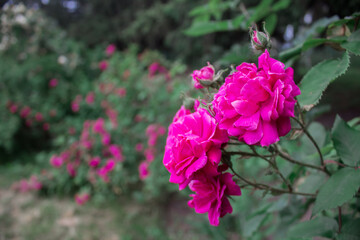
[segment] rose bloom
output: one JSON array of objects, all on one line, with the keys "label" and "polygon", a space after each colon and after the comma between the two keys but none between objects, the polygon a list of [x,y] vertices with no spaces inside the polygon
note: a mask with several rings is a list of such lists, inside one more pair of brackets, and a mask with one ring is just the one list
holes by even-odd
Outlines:
[{"label": "rose bloom", "polygon": [[50,80],[49,83],[49,87],[52,88],[56,87],[58,84],[58,80],[55,78],[54,78]]},{"label": "rose bloom", "polygon": [[208,216],[210,224],[214,226],[219,226],[219,218],[224,216],[228,213],[232,213],[232,208],[227,196],[231,195],[240,196],[241,192],[240,187],[234,182],[232,178],[232,174],[228,173],[224,173],[213,177],[206,176],[204,175],[199,177],[198,180],[194,180],[189,183],[189,188],[196,193],[189,196],[194,198],[187,203],[192,208],[194,208],[196,212],[201,214],[208,212]]},{"label": "rose bloom", "polygon": [[141,152],[143,149],[143,144],[142,143],[138,143],[137,145],[136,143],[135,149],[137,152]]},{"label": "rose bloom", "polygon": [[124,88],[118,88],[115,90],[115,94],[116,94],[120,97],[125,97],[126,95],[126,89]]},{"label": "rose bloom", "polygon": [[114,157],[116,161],[123,161],[123,158],[122,151],[121,147],[118,146],[113,144],[109,146],[109,151],[113,157]]},{"label": "rose bloom", "polygon": [[40,113],[36,113],[35,117],[36,121],[40,122],[43,121],[43,115]]},{"label": "rose bloom", "polygon": [[169,127],[169,131],[166,144],[164,157],[163,161],[164,165],[171,174],[169,182],[180,184],[179,185],[180,190],[184,189],[195,176],[196,173],[200,171],[205,171],[209,175],[218,175],[217,168],[221,158],[221,145],[229,140],[225,130],[220,130],[214,118],[204,109],[199,109],[195,112],[190,114],[179,115],[179,112],[185,112],[181,108],[176,115],[173,122]]},{"label": "rose bloom", "polygon": [[62,166],[63,162],[63,158],[56,155],[53,155],[50,159],[50,163],[52,166],[56,168],[60,168]]},{"label": "rose bloom", "polygon": [[98,66],[101,71],[105,71],[108,67],[108,62],[106,60],[102,60],[104,61],[99,62]]},{"label": "rose bloom", "polygon": [[86,193],[82,193],[84,194],[76,194],[75,196],[75,200],[78,205],[83,205],[90,199],[90,195]]},{"label": "rose bloom", "polygon": [[111,44],[107,46],[106,50],[106,54],[107,56],[111,56],[116,50],[116,48],[115,44]]},{"label": "rose bloom", "polygon": [[94,92],[89,92],[86,97],[85,99],[86,103],[90,105],[91,104],[93,104],[95,100],[95,96]]},{"label": "rose bloom", "polygon": [[30,116],[31,110],[31,108],[27,106],[25,106],[25,107],[21,109],[20,114],[21,117],[24,118],[26,118],[29,114]]},{"label": "rose bloom", "polygon": [[139,178],[142,180],[146,179],[149,175],[148,162],[144,161],[140,163],[139,167],[138,171],[139,169]]},{"label": "rose bloom", "polygon": [[193,71],[192,75],[191,75],[193,80],[194,86],[196,89],[200,89],[205,88],[200,84],[199,80],[208,81],[212,81],[214,77],[215,71],[214,67],[208,62],[208,66],[206,66],[198,70]]},{"label": "rose bloom", "polygon": [[75,177],[76,175],[76,171],[74,165],[75,164],[69,163],[68,163],[66,167],[67,171],[71,177]]},{"label": "rose bloom", "polygon": [[100,157],[96,156],[98,157],[94,157],[90,160],[89,165],[90,167],[94,167],[94,168],[98,166],[99,165],[101,160]]},{"label": "rose bloom", "polygon": [[234,136],[250,145],[259,144],[262,146],[268,146],[278,141],[280,136],[286,135],[291,130],[290,117],[294,117],[294,106],[296,102],[295,97],[300,94],[300,90],[295,84],[293,78],[293,69],[289,67],[286,70],[284,64],[270,57],[267,49],[259,58],[258,69],[255,64],[243,63],[235,69],[236,71],[227,77],[224,84],[214,96],[213,105],[220,128],[226,130],[230,136]]}]

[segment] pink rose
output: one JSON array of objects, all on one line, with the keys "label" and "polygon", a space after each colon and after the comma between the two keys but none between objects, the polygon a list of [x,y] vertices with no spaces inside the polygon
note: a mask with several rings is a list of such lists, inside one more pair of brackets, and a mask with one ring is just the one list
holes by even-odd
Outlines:
[{"label": "pink rose", "polygon": [[42,188],[42,184],[38,179],[36,175],[32,175],[29,180],[28,183],[29,186],[31,190],[40,190]]},{"label": "pink rose", "polygon": [[147,148],[144,152],[145,157],[148,162],[152,162],[155,158],[155,150],[152,148]]},{"label": "pink rose", "polygon": [[95,157],[91,158],[90,163],[89,161],[89,166],[94,168],[98,166],[99,165],[101,160],[100,157],[96,156],[98,157]]},{"label": "pink rose", "polygon": [[204,109],[198,109],[196,112],[179,117],[180,113],[179,112],[184,112],[183,109],[180,109],[176,116],[180,118],[174,118],[175,121],[170,125],[166,144],[163,162],[168,171],[171,173],[170,182],[179,184],[179,189],[181,190],[185,188],[198,172],[203,171],[210,175],[218,175],[217,168],[221,158],[221,145],[229,140],[225,130],[220,130],[214,118]]},{"label": "pink rose", "polygon": [[50,159],[50,163],[52,166],[56,168],[60,168],[62,166],[63,162],[63,158],[56,155],[53,155]]},{"label": "pink rose", "polygon": [[18,108],[19,107],[15,104],[11,104],[9,107],[9,111],[14,114],[15,113],[17,112]]},{"label": "pink rose", "polygon": [[116,50],[116,48],[115,44],[111,44],[107,46],[106,50],[106,54],[107,56],[111,56]]},{"label": "pink rose", "polygon": [[102,60],[104,61],[99,62],[98,66],[101,71],[105,71],[108,67],[108,62],[106,60]]},{"label": "pink rose", "polygon": [[105,146],[109,145],[111,140],[110,134],[106,133],[107,134],[103,134],[102,137],[102,144]]},{"label": "pink rose", "polygon": [[214,67],[208,62],[208,66],[206,66],[198,70],[193,71],[192,75],[194,86],[195,88],[200,89],[204,88],[199,81],[199,80],[206,81],[212,81],[214,77],[215,71]]},{"label": "pink rose", "polygon": [[50,124],[48,123],[44,123],[43,125],[43,129],[44,131],[48,131],[50,128]]},{"label": "pink rose", "polygon": [[126,95],[126,89],[124,88],[117,88],[115,91],[116,94],[120,97],[125,97]]},{"label": "pink rose", "polygon": [[221,129],[226,129],[229,135],[238,137],[240,141],[243,141],[250,145],[259,144],[262,146],[268,146],[278,141],[280,136],[286,135],[291,130],[290,117],[294,117],[294,106],[296,102],[294,97],[300,94],[300,90],[295,84],[293,78],[293,68],[285,68],[284,64],[270,57],[267,49],[259,58],[259,69],[255,64],[243,63],[235,69],[238,70],[227,77],[224,84],[214,98],[213,102],[214,110]]},{"label": "pink rose", "polygon": [[85,99],[86,103],[90,105],[91,104],[93,104],[95,100],[95,96],[94,92],[89,92],[86,97]]},{"label": "pink rose", "polygon": [[57,86],[58,84],[58,80],[55,78],[54,78],[50,80],[49,83],[49,87],[53,88]]},{"label": "pink rose", "polygon": [[196,212],[201,214],[208,212],[208,216],[210,224],[214,226],[219,226],[219,218],[224,216],[228,213],[232,213],[232,208],[227,196],[233,195],[237,196],[241,196],[241,191],[239,186],[235,184],[230,173],[224,173],[213,177],[209,177],[204,175],[198,178],[198,180],[192,180],[189,185],[190,189],[196,193],[189,196],[194,198],[187,203],[192,208],[194,208]]},{"label": "pink rose", "polygon": [[82,193],[84,194],[76,194],[75,196],[75,200],[78,205],[83,205],[90,199],[90,195],[86,193]]},{"label": "pink rose", "polygon": [[36,113],[35,117],[36,121],[40,122],[43,121],[43,115],[40,113]]},{"label": "pink rose", "polygon": [[30,116],[31,110],[31,108],[27,106],[25,106],[25,107],[21,109],[20,114],[21,117],[24,118],[26,118],[29,114]]},{"label": "pink rose", "polygon": [[118,146],[113,144],[114,145],[110,145],[109,147],[109,151],[115,159],[115,160],[119,161],[123,161],[123,158],[122,151],[121,147]]},{"label": "pink rose", "polygon": [[142,180],[146,179],[149,175],[148,162],[144,161],[140,163],[139,167],[138,171],[139,169],[139,178]]},{"label": "pink rose", "polygon": [[75,177],[76,175],[76,171],[74,165],[75,164],[69,163],[68,163],[66,167],[67,171],[71,177]]},{"label": "pink rose", "polygon": [[143,144],[142,143],[138,143],[137,145],[136,143],[135,149],[137,152],[141,152],[143,149]]},{"label": "pink rose", "polygon": [[105,122],[103,118],[98,118],[93,125],[93,131],[94,133],[105,134],[106,132],[104,126]]}]

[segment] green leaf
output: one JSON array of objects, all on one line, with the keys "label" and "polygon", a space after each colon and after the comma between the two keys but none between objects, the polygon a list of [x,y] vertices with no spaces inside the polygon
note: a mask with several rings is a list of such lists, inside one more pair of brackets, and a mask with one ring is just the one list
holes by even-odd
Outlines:
[{"label": "green leaf", "polygon": [[346,224],[342,227],[341,234],[339,234],[337,239],[340,240],[356,240],[360,239],[360,227],[359,229],[360,223],[360,219],[355,219],[357,220],[351,220]]},{"label": "green leaf", "polygon": [[288,237],[299,238],[301,239],[305,237],[309,237],[324,236],[328,237],[332,235],[332,233],[336,230],[338,226],[337,222],[333,219],[328,217],[318,217],[318,218],[308,221],[299,223],[290,228],[289,232],[287,233]]},{"label": "green leaf", "polygon": [[351,34],[348,38],[347,42],[340,45],[342,46],[342,47],[355,54],[356,55],[360,55],[360,29]]},{"label": "green leaf", "polygon": [[277,15],[275,14],[271,14],[270,16],[266,17],[265,21],[266,25],[266,29],[270,35],[271,34],[272,34],[276,27],[277,21]]},{"label": "green leaf", "polygon": [[266,216],[266,214],[260,214],[262,215],[257,215],[253,217],[249,220],[244,223],[243,228],[243,233],[244,237],[250,237],[259,227],[265,218]]},{"label": "green leaf", "polygon": [[360,146],[359,148],[360,140],[360,132],[352,128],[344,121],[337,115],[332,131],[332,139],[336,150],[339,156],[344,163],[350,166],[358,166],[360,163]]},{"label": "green leaf", "polygon": [[341,206],[346,202],[353,198],[354,195],[360,186],[360,170],[352,168],[343,168],[330,177],[330,178],[320,189],[318,195],[316,199],[315,204],[313,211],[313,216],[323,210],[331,209],[336,207]]},{"label": "green leaf", "polygon": [[314,194],[322,185],[325,181],[325,174],[321,174],[317,173],[318,174],[313,174],[309,176],[306,177],[304,182],[299,186],[299,191],[301,192],[310,193]]},{"label": "green leaf", "polygon": [[274,11],[278,11],[286,8],[290,5],[291,1],[292,0],[281,0],[277,2],[273,5],[272,10]]},{"label": "green leaf", "polygon": [[311,109],[313,105],[317,104],[321,97],[323,92],[326,88],[330,82],[331,82],[341,75],[345,73],[349,66],[350,58],[348,52],[345,52],[341,58],[339,59],[326,60],[319,63],[309,70],[303,78],[300,86],[301,94],[298,98],[300,105],[307,110]]},{"label": "green leaf", "polygon": [[184,32],[186,35],[195,37],[215,32],[224,31],[229,31],[237,29],[242,28],[242,23],[244,19],[244,15],[239,15],[239,16],[231,20],[218,21],[198,22],[194,22],[191,27],[185,30]]},{"label": "green leaf", "polygon": [[271,10],[271,7],[273,0],[262,0],[260,4],[257,5],[254,11],[251,15],[247,22],[247,26],[249,26],[253,23],[258,21],[269,14]]}]

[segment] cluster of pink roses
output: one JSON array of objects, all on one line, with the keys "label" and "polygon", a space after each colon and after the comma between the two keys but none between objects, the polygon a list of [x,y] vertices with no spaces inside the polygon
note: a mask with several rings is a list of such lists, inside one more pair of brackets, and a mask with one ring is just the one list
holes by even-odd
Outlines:
[{"label": "cluster of pink roses", "polygon": [[39,181],[37,176],[36,175],[32,175],[29,179],[23,179],[17,182],[13,183],[11,188],[16,191],[23,193],[31,191],[37,191],[41,189],[42,187],[42,183]]},{"label": "cluster of pink roses", "polygon": [[[152,161],[154,161],[155,157],[156,149],[155,147],[159,136],[163,136],[166,132],[166,128],[158,124],[152,124],[147,127],[146,131],[146,135],[148,138],[147,145],[149,146],[144,150],[145,160],[146,161],[142,161],[139,166],[139,178],[142,180],[146,179],[149,175],[150,174],[149,170],[149,166]],[[136,145],[135,150],[139,152],[143,151],[143,145],[140,143]]]},{"label": "cluster of pink roses", "polygon": [[[112,56],[115,52],[116,51],[116,47],[115,44],[110,44],[110,46],[109,44],[105,50],[105,54],[109,57]],[[107,69],[109,65],[109,64],[107,60],[103,60],[98,63],[98,64],[99,69],[102,71],[108,70]]]},{"label": "cluster of pink roses", "polygon": [[[231,195],[241,195],[240,187],[236,185],[232,178],[232,174],[226,172],[227,164],[219,165],[222,158],[222,151],[231,136],[237,137],[239,141],[252,145],[268,146],[278,141],[280,136],[286,135],[291,130],[290,119],[294,114],[295,97],[300,94],[300,89],[294,84],[292,67],[285,69],[284,64],[270,57],[267,49],[259,58],[258,68],[255,64],[243,63],[237,67],[235,71],[225,78],[225,82],[215,95],[209,109],[200,108],[197,101],[193,112],[182,106],[175,116],[169,128],[163,163],[171,175],[169,181],[179,185],[179,191],[187,186],[196,193],[190,195],[193,199],[187,204],[198,213],[208,213],[210,224],[218,226],[220,217],[232,212],[232,208],[227,197]],[[204,87],[201,81],[214,81],[215,72],[214,67],[209,64],[200,70],[195,70],[192,75],[195,89]]]},{"label": "cluster of pink roses", "polygon": [[[20,105],[14,102],[10,101],[8,101],[7,104],[7,108],[12,114],[16,114],[18,112],[19,116],[25,120],[25,123],[27,127],[31,127],[35,121],[36,122],[39,124],[42,124],[42,127],[44,131],[48,131],[50,128],[50,124],[46,122],[44,122],[44,116],[42,113],[38,112],[35,113],[35,115],[32,115],[33,110],[28,106],[24,106],[20,109],[19,113],[18,110]],[[53,117],[50,111],[49,116],[52,117]]]},{"label": "cluster of pink roses", "polygon": [[227,213],[231,213],[232,209],[227,198],[226,193],[233,195],[241,195],[240,189],[232,180],[232,175],[228,173],[223,173],[224,167],[219,165],[221,160],[221,147],[228,142],[228,137],[225,130],[221,130],[215,120],[205,109],[199,108],[197,102],[194,113],[182,106],[175,116],[172,123],[169,127],[163,163],[167,169],[171,173],[170,182],[179,184],[179,191],[189,185],[190,189],[196,193],[190,196],[194,198],[189,202],[189,206],[195,208],[196,212],[201,213],[208,212],[210,224],[215,225],[219,225],[219,217],[223,216]]},{"label": "cluster of pink roses", "polygon": [[[60,168],[64,165],[66,165],[66,170],[71,177],[75,177],[77,173],[77,169],[82,165],[88,166],[88,181],[94,185],[96,182],[96,175],[106,183],[110,181],[109,175],[115,168],[118,163],[124,160],[121,147],[115,144],[111,144],[111,136],[105,127],[105,120],[101,118],[93,121],[84,121],[83,129],[80,135],[79,141],[74,142],[70,147],[58,155],[53,155],[50,159],[50,164],[55,168]],[[102,157],[96,155],[95,146],[99,145],[102,146]],[[80,203],[82,198],[80,194],[79,196],[75,197],[77,202]]]}]

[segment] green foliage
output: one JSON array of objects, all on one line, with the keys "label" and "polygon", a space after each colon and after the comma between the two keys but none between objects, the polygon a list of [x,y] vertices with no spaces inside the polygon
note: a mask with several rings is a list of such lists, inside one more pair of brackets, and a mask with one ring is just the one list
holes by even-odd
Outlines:
[{"label": "green foliage", "polygon": [[350,35],[345,43],[341,44],[341,46],[350,52],[355,54],[356,55],[360,55],[360,30],[357,30]]},{"label": "green foliage", "polygon": [[328,84],[337,78],[341,75],[345,73],[348,68],[350,63],[350,59],[349,55],[346,51],[340,59],[332,60],[325,60],[312,68],[307,73],[303,78],[300,85],[301,94],[298,98],[299,103],[304,109],[308,110],[318,103],[322,95]]},{"label": "green foliage", "polygon": [[343,226],[341,232],[338,236],[337,239],[340,240],[355,240],[360,238],[360,231],[359,227],[360,223],[360,219],[356,219],[350,221]]},{"label": "green foliage", "polygon": [[334,233],[338,228],[338,224],[337,223],[334,219],[327,217],[318,217],[318,218],[311,220],[302,222],[297,224],[292,227],[291,228],[288,233],[288,236],[292,238],[303,239],[303,238],[320,236],[327,237],[333,237]]},{"label": "green foliage", "polygon": [[360,177],[358,169],[348,168],[343,168],[338,171],[333,175],[329,179],[320,189],[318,195],[316,199],[315,204],[313,211],[313,215],[325,210],[331,209],[337,207],[341,207],[345,203],[352,199],[355,193],[360,187]]},{"label": "green foliage", "polygon": [[359,166],[360,162],[360,150],[359,146],[360,140],[360,132],[352,128],[344,121],[337,115],[332,131],[332,139],[336,150],[339,156],[344,163],[350,166]]}]

